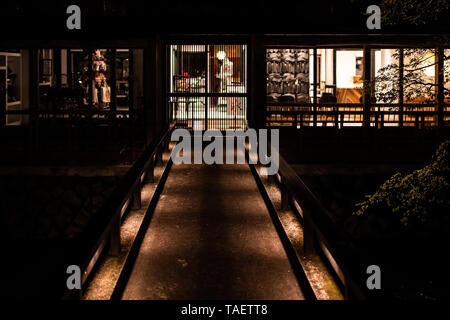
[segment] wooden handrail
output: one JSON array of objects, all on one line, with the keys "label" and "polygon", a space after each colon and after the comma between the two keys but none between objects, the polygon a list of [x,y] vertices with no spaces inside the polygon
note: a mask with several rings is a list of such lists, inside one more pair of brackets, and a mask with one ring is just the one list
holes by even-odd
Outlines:
[{"label": "wooden handrail", "polygon": [[[167,146],[170,138],[170,134],[175,126],[171,125],[153,141],[142,153],[127,173],[121,180],[118,186],[108,198],[100,209],[94,220],[89,225],[81,237],[82,241],[78,247],[83,249],[77,259],[80,263],[80,267],[82,272],[82,285],[84,284],[97,261],[101,252],[109,242],[109,249],[111,254],[116,255],[120,254],[120,222],[124,207],[140,200],[136,196],[138,193],[140,197],[141,180],[142,174],[147,174],[153,178],[153,168],[156,161],[162,158],[162,154]],[[85,250],[89,250],[86,255]]]},{"label": "wooden handrail", "polygon": [[[346,298],[361,299],[365,299],[365,294],[360,285],[355,280],[344,261],[348,253],[343,252],[337,244],[344,244],[348,250],[355,249],[349,237],[342,231],[337,228],[331,216],[316,197],[292,168],[278,152],[279,160],[279,172],[282,196],[284,202],[288,199],[294,202],[294,207],[299,206],[299,208],[292,208],[300,213],[303,219],[304,237],[304,249],[305,253],[310,253],[315,252],[316,248],[320,249],[338,276],[344,288],[344,294]],[[358,265],[358,259],[356,256],[352,255]]]}]

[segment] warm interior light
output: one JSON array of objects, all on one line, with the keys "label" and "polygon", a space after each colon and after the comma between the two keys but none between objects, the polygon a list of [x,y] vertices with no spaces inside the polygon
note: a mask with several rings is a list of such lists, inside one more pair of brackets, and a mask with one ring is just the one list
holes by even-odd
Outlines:
[{"label": "warm interior light", "polygon": [[216,56],[219,60],[223,60],[226,56],[226,53],[223,51],[218,51],[216,55]]}]

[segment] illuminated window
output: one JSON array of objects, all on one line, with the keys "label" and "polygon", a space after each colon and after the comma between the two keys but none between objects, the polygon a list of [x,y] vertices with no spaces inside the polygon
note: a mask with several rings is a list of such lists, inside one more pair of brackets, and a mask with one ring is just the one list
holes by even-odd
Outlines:
[{"label": "illuminated window", "polygon": [[437,87],[437,83],[435,74],[435,70],[437,61],[435,51],[432,49],[404,49],[404,55],[403,94],[405,103],[425,103],[433,101],[436,99]]}]

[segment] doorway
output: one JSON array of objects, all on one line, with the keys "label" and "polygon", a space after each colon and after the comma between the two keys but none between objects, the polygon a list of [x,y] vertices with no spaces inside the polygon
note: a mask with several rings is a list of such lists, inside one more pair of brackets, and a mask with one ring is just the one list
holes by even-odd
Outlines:
[{"label": "doorway", "polygon": [[230,44],[184,45],[167,45],[167,101],[171,120],[175,122],[177,127],[195,130],[245,130],[247,126],[247,46],[240,44]]}]

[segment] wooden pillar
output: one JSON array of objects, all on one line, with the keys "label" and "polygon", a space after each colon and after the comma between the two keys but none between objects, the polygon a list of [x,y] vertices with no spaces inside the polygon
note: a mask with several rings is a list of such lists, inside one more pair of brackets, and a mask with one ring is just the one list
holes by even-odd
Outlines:
[{"label": "wooden pillar", "polygon": [[128,87],[129,92],[128,103],[130,118],[134,119],[134,80],[135,82],[134,75],[134,53],[132,49],[130,49],[129,52],[129,77],[128,81],[129,89]]},{"label": "wooden pillar", "polygon": [[399,52],[399,93],[398,97],[399,101],[399,126],[403,128],[404,108],[404,87],[403,83],[404,75],[404,49],[400,47]]},{"label": "wooden pillar", "polygon": [[435,75],[436,73],[437,89],[437,109],[438,113],[437,122],[438,127],[442,127],[444,124],[444,104],[445,100],[444,89],[445,91],[444,85],[445,87],[444,80],[445,82],[444,75],[445,70],[444,63],[444,49],[439,47],[436,51],[436,57],[437,61],[436,66],[436,70]]},{"label": "wooden pillar", "polygon": [[248,103],[249,107],[247,110],[247,116],[249,127],[257,129],[266,127],[267,108],[266,101],[266,60],[265,49],[262,35],[256,34],[252,34],[250,38],[250,44],[248,52],[248,74]]},{"label": "wooden pillar", "polygon": [[93,51],[94,50],[90,49],[88,51],[87,49],[88,55],[88,101],[89,107],[92,108],[93,106],[93,56],[92,58]]},{"label": "wooden pillar", "polygon": [[336,69],[337,63],[337,58],[336,49],[333,49],[333,84],[334,86],[333,91],[333,95],[337,97],[337,67]]},{"label": "wooden pillar", "polygon": [[35,110],[38,108],[39,102],[39,50],[30,50],[29,59],[30,59],[29,63],[29,67],[30,73],[29,77],[30,99],[29,97],[30,108]]},{"label": "wooden pillar", "polygon": [[38,119],[38,115],[35,113],[38,111],[40,98],[39,91],[39,50],[31,49],[29,55],[29,98],[30,120],[29,133],[30,135],[28,151],[32,153],[31,154],[39,149],[39,140]]},{"label": "wooden pillar", "polygon": [[69,89],[75,87],[73,86],[72,73],[73,73],[72,66],[72,54],[70,49],[67,49],[67,81]]},{"label": "wooden pillar", "polygon": [[155,40],[156,44],[156,62],[155,60],[156,68],[156,100],[158,121],[157,126],[157,134],[161,133],[167,127],[168,123],[168,103],[166,93],[166,77],[168,73],[166,64],[167,54],[166,46],[162,42],[158,35]]},{"label": "wooden pillar", "polygon": [[116,49],[112,49],[111,51],[110,58],[110,86],[111,90],[110,103],[110,111],[113,115],[116,111],[117,103],[116,95],[117,97],[117,92],[116,87],[117,89],[116,80]]},{"label": "wooden pillar", "polygon": [[317,73],[318,69],[317,62],[317,48],[314,48],[313,51],[314,58],[313,65],[313,91],[313,112],[314,110],[313,119],[313,124],[315,128],[317,125],[317,84],[318,86],[317,79]]},{"label": "wooden pillar", "polygon": [[58,89],[62,88],[61,87],[61,49],[54,49],[53,52],[53,59],[54,71],[53,73],[55,77],[55,87]]},{"label": "wooden pillar", "polygon": [[154,87],[154,66],[153,57],[154,43],[155,42],[151,41],[149,47],[144,49],[143,74],[143,88],[144,102],[143,119],[146,135],[146,145],[148,145],[151,141],[153,134],[155,120],[155,116],[154,109],[155,111],[154,92],[155,92]]},{"label": "wooden pillar", "polygon": [[372,63],[371,58],[372,57],[371,52],[371,48],[368,46],[364,46],[363,51],[364,51],[363,58],[363,78],[364,82],[363,83],[364,87],[363,92],[363,127],[370,127],[371,102],[371,96],[372,98],[371,89],[371,67]]}]

